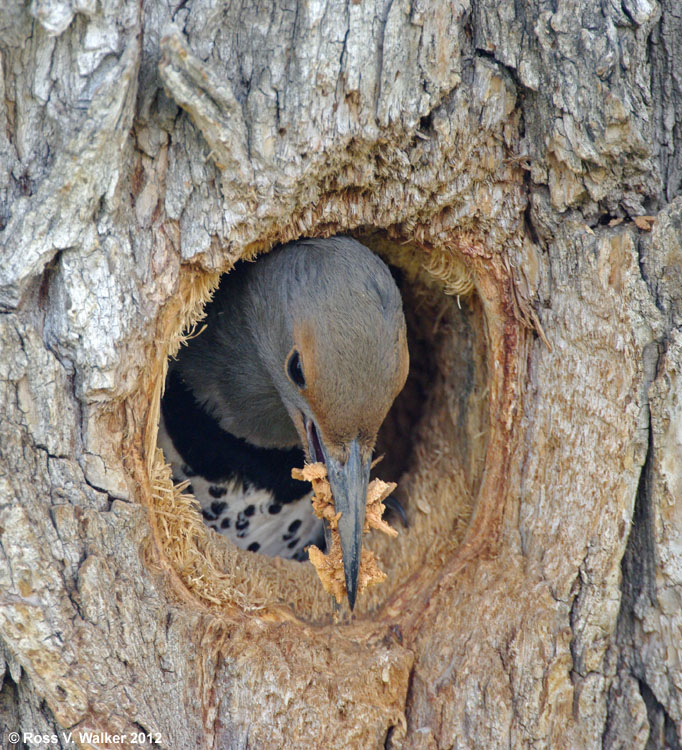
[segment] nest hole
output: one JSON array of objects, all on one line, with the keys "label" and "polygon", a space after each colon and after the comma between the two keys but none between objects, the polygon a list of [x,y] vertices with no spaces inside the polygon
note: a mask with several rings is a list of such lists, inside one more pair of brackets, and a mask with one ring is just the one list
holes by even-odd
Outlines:
[{"label": "nest hole", "polygon": [[[429,250],[392,239],[371,229],[353,235],[384,259],[390,267],[402,295],[408,333],[410,368],[406,385],[394,403],[380,431],[375,454],[385,456],[374,470],[374,476],[399,483],[394,495],[406,511],[408,525],[405,529],[396,514],[388,519],[401,533],[396,540],[374,533],[364,537],[389,578],[357,599],[355,617],[376,613],[406,581],[435,570],[464,537],[483,474],[489,428],[485,315],[462,260],[451,250]],[[287,611],[308,622],[325,623],[339,617],[321,586],[311,565],[240,550],[206,526],[193,499],[175,488],[160,450],[153,479],[157,543],[184,591],[207,607],[269,613],[274,617],[288,618]]]}]

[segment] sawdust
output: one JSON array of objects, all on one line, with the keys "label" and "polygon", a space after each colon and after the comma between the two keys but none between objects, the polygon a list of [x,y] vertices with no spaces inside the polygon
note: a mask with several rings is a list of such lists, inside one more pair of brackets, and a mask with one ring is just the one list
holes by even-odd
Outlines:
[{"label": "sawdust", "polygon": [[[326,555],[316,545],[311,545],[308,549],[309,558],[316,571],[325,590],[340,604],[346,595],[345,579],[338,523],[342,513],[336,512],[325,465],[319,462],[305,465],[303,469],[292,469],[292,478],[312,483],[314,494],[312,500],[315,516],[328,522],[331,529],[331,548]],[[376,529],[395,538],[399,533],[382,519],[385,508],[383,501],[393,492],[397,484],[376,479],[369,484],[367,496],[365,522],[363,531],[367,533],[372,529]],[[363,548],[358,577],[358,594],[371,586],[383,582],[387,576],[379,567],[372,551]]]},{"label": "sawdust", "polygon": [[640,230],[645,231],[651,231],[651,230],[656,219],[656,217],[651,215],[641,215],[633,218],[634,223]]}]

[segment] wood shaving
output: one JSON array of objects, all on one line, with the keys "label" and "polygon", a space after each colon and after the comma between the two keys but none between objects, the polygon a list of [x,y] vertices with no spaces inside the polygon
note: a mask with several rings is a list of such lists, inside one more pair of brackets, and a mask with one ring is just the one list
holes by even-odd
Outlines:
[{"label": "wood shaving", "polygon": [[650,231],[655,221],[656,217],[652,215],[641,215],[633,218],[634,222],[639,229],[645,231]]},{"label": "wood shaving", "polygon": [[[331,549],[326,554],[313,544],[308,548],[309,560],[315,568],[325,590],[340,604],[346,596],[346,589],[341,546],[338,524],[341,513],[336,512],[325,465],[319,462],[305,465],[303,469],[292,469],[292,478],[304,481],[312,482],[314,494],[312,502],[315,515],[329,523],[331,531]],[[399,532],[383,520],[385,509],[383,502],[396,488],[397,484],[374,479],[368,487],[364,533],[376,528],[394,538]],[[387,576],[379,567],[373,552],[363,548],[358,578],[358,595],[370,586],[383,582]]]},{"label": "wood shaving", "polygon": [[383,502],[396,488],[397,484],[392,482],[385,482],[379,479],[375,479],[370,483],[368,488],[366,513],[364,531],[366,532],[373,528],[381,531],[392,537],[397,537],[399,532],[382,519],[385,511],[385,506]]}]

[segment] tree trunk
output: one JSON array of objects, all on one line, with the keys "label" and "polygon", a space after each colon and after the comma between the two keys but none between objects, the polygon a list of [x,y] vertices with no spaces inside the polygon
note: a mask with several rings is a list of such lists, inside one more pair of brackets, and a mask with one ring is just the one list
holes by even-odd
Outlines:
[{"label": "tree trunk", "polygon": [[[0,725],[3,747],[34,747],[37,735],[55,735],[58,747],[122,747],[150,738],[166,748],[682,748],[682,25],[677,0],[555,3],[503,0],[313,0],[271,3],[56,0],[10,1],[0,9],[0,237],[0,395]],[[360,600],[354,616],[335,611],[309,566],[237,551],[204,527],[192,501],[173,487],[155,438],[166,362],[200,314],[220,274],[280,241],[349,232],[401,270],[412,357],[411,381],[384,433],[411,524],[395,541],[373,541],[389,579]]]}]

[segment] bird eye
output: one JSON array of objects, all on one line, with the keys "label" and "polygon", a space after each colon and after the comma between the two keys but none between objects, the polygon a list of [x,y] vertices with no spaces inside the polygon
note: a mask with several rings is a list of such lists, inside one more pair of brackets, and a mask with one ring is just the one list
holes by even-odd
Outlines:
[{"label": "bird eye", "polygon": [[290,378],[299,388],[305,388],[305,379],[299,353],[298,351],[294,349],[289,357],[287,365],[287,371]]}]

